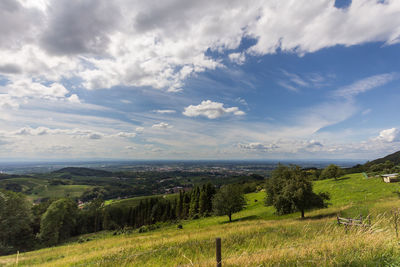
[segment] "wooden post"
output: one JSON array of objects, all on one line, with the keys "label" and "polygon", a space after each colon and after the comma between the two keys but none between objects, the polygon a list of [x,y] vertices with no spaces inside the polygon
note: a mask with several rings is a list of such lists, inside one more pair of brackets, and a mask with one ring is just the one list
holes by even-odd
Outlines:
[{"label": "wooden post", "polygon": [[398,238],[398,223],[397,216],[397,212],[398,211],[394,210],[394,223],[396,235],[397,240]]},{"label": "wooden post", "polygon": [[221,267],[222,266],[221,259],[221,238],[216,238],[216,260],[217,264],[216,265],[217,267]]}]

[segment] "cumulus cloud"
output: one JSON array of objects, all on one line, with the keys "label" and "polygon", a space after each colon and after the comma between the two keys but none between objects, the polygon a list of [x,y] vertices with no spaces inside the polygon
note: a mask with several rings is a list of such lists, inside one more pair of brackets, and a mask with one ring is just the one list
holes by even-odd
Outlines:
[{"label": "cumulus cloud", "polygon": [[75,94],[72,94],[69,98],[68,96],[68,100],[69,102],[78,104],[82,102],[80,101],[79,97]]},{"label": "cumulus cloud", "polygon": [[0,108],[9,108],[16,109],[20,106],[19,105],[18,101],[13,98],[7,94],[0,94]]},{"label": "cumulus cloud", "polygon": [[172,128],[172,126],[167,123],[163,122],[160,122],[160,123],[152,125],[152,128],[157,129],[165,129]]},{"label": "cumulus cloud", "polygon": [[256,142],[252,143],[244,144],[238,144],[238,147],[242,149],[249,150],[262,151],[267,152],[265,151],[270,151],[275,150],[279,148],[280,147],[275,144],[264,144]]},{"label": "cumulus cloud", "polygon": [[101,134],[96,133],[92,133],[88,135],[88,138],[93,140],[97,140],[103,138],[103,135]]},{"label": "cumulus cloud", "polygon": [[239,65],[245,64],[244,63],[246,59],[246,57],[244,53],[232,53],[230,54],[229,55],[229,59],[233,62]]},{"label": "cumulus cloud", "polygon": [[268,144],[257,142],[253,142],[245,144],[242,143],[238,144],[238,147],[243,150],[263,152],[286,153],[298,153],[299,151],[306,152],[313,152],[325,150],[325,146],[320,141],[314,140],[276,140]]},{"label": "cumulus cloud", "polygon": [[400,141],[400,131],[396,128],[390,128],[392,129],[388,129],[382,130],[379,134],[379,136],[374,139],[376,140],[391,143]]},{"label": "cumulus cloud", "polygon": [[190,117],[204,116],[210,119],[215,119],[220,117],[224,115],[231,114],[238,116],[246,115],[244,114],[246,113],[242,111],[237,107],[235,107],[225,108],[223,103],[215,102],[214,102],[210,100],[205,100],[207,101],[203,101],[198,105],[191,105],[185,108],[183,115]]},{"label": "cumulus cloud", "polygon": [[120,18],[119,10],[114,1],[100,0],[74,1],[64,0],[56,0],[51,3],[51,12],[49,12],[47,17],[48,23],[47,27],[42,34],[41,43],[44,49],[50,53],[58,55],[85,54],[89,53],[96,54],[102,54],[107,48],[110,41],[109,33],[114,29],[119,16]]},{"label": "cumulus cloud", "polygon": [[[304,1],[272,1],[262,6],[260,18],[257,22],[253,23],[249,26],[248,33],[258,39],[257,44],[250,48],[250,52],[257,54],[273,53],[279,48],[284,51],[293,51],[302,54],[316,51],[320,49],[337,45],[343,45],[347,46],[374,41],[380,41],[389,44],[398,43],[400,34],[399,28],[400,22],[399,14],[400,10],[400,4],[395,1],[384,1],[386,2],[367,0],[353,0],[350,6],[345,9],[339,9],[334,6],[334,1],[325,0],[323,1],[314,1],[310,6]],[[366,19],[365,14],[376,19],[373,20]],[[296,24],[292,23],[296,20]]]},{"label": "cumulus cloud", "polygon": [[[174,92],[182,90],[185,80],[193,74],[223,66],[222,59],[209,56],[208,51],[229,52],[239,48],[243,38],[255,39],[255,44],[246,51],[232,52],[228,55],[229,59],[239,64],[243,64],[249,55],[264,55],[281,51],[302,54],[337,45],[349,46],[369,42],[383,42],[388,45],[400,42],[400,4],[396,1],[353,0],[348,8],[336,8],[332,0],[312,1],[263,1],[259,0],[243,1],[234,0],[206,1],[167,0],[160,3],[152,1],[104,0],[73,1],[63,0],[49,1],[3,0],[0,5],[1,62],[0,71],[9,77],[22,76],[28,79],[42,79],[48,84],[59,82],[63,78],[77,77],[87,89],[108,88],[119,85],[139,87],[145,86]],[[293,82],[303,82],[292,77]]]},{"label": "cumulus cloud", "polygon": [[136,129],[135,129],[137,133],[143,133],[144,131],[144,127],[136,127]]},{"label": "cumulus cloud", "polygon": [[44,127],[31,128],[29,127],[24,127],[14,132],[15,135],[45,135],[49,133],[50,132],[52,132],[51,129]]},{"label": "cumulus cloud", "polygon": [[[17,49],[26,44],[33,42],[35,34],[38,34],[38,26],[42,25],[44,14],[38,9],[30,7],[24,7],[19,1],[11,0],[2,0],[0,3],[0,34],[3,38],[0,38],[0,47],[4,49]],[[19,68],[14,68],[14,70]]]},{"label": "cumulus cloud", "polygon": [[15,131],[7,132],[0,132],[1,133],[6,136],[32,136],[55,135],[68,135],[74,137],[81,137],[88,138],[94,140],[105,138],[112,138],[116,137],[129,138],[133,138],[138,134],[131,132],[120,132],[113,134],[109,134],[97,132],[91,130],[73,129],[62,129],[43,127],[31,128],[33,127],[24,127]]},{"label": "cumulus cloud", "polygon": [[60,98],[64,98],[68,92],[68,91],[62,84],[58,83],[53,83],[47,86],[41,83],[35,82],[31,80],[25,79],[20,79],[8,84],[4,87],[9,88],[8,95],[14,97],[25,97],[44,98],[53,99]]},{"label": "cumulus cloud", "polygon": [[323,147],[323,144],[321,142],[314,140],[310,140],[306,147],[308,148],[319,147]]},{"label": "cumulus cloud", "polygon": [[0,73],[7,74],[17,74],[21,72],[22,71],[21,67],[15,64],[9,63],[5,63],[7,64],[1,64],[0,67]]},{"label": "cumulus cloud", "polygon": [[136,133],[124,132],[120,132],[116,135],[120,137],[132,138],[136,136]]}]

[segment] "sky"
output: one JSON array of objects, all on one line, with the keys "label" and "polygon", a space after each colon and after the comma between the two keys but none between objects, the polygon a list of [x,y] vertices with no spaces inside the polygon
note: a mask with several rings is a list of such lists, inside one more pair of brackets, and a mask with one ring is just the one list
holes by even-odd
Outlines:
[{"label": "sky", "polygon": [[277,0],[226,0],[210,1],[166,0],[160,1],[110,0],[0,0],[0,160],[120,159],[373,159],[400,150],[400,0],[320,0],[316,1],[298,0],[285,1]]}]

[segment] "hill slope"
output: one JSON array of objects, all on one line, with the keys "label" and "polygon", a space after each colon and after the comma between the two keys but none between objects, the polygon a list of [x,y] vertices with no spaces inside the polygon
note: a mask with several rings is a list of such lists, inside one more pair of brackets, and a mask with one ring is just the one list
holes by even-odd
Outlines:
[{"label": "hill slope", "polygon": [[[227,217],[212,217],[182,222],[183,229],[177,229],[175,224],[166,225],[154,231],[143,233],[134,232],[114,236],[112,231],[84,236],[81,240],[92,240],[82,243],[71,243],[61,246],[19,254],[19,266],[178,266],[215,266],[215,237],[222,237],[222,258],[224,266],[381,266],[398,266],[400,262],[400,252],[392,223],[391,209],[400,205],[400,199],[392,192],[400,189],[400,184],[385,184],[379,179],[366,179],[360,174],[353,174],[342,178],[337,181],[331,179],[315,182],[315,191],[327,191],[331,193],[332,204],[329,208],[307,212],[305,220],[299,220],[299,213],[282,216],[274,215],[274,208],[263,206],[264,192],[246,194],[248,205],[245,210],[234,215],[234,223],[227,223]],[[351,229],[346,233],[345,229],[336,225],[336,213],[349,218],[372,213],[373,230]],[[0,257],[0,265],[11,266],[15,264],[16,255]],[[387,215],[378,215],[384,212]]]},{"label": "hill slope", "polygon": [[55,173],[65,173],[77,176],[89,176],[106,177],[110,177],[114,174],[112,172],[101,170],[87,168],[79,167],[68,167],[52,172]]},{"label": "hill slope", "polygon": [[396,151],[398,152],[393,153],[381,158],[376,159],[372,161],[366,163],[365,166],[368,167],[375,164],[383,163],[389,160],[390,161],[394,163],[396,165],[400,164],[400,151]]}]

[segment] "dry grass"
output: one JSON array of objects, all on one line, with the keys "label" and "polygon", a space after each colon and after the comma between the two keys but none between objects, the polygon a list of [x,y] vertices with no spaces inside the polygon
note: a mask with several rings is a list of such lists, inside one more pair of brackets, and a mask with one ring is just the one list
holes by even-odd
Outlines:
[{"label": "dry grass", "polygon": [[[222,238],[223,256],[224,266],[385,266],[396,263],[399,256],[398,246],[392,226],[390,212],[375,218],[372,229],[351,228],[346,234],[344,227],[337,226],[333,217],[324,217],[320,219],[308,219],[304,220],[292,219],[277,221],[254,220],[237,222],[232,224],[222,224],[196,229],[166,229],[144,234],[135,234],[124,236],[110,237],[81,244],[73,244],[26,253],[20,254],[19,259],[20,266],[193,266],[215,266],[214,238],[218,236]],[[9,266],[15,262],[15,256],[2,257],[0,263]],[[338,210],[333,208],[323,211],[327,214]],[[324,215],[315,211],[314,215]]]},{"label": "dry grass", "polygon": [[[184,222],[181,230],[174,225],[164,227],[155,231],[141,234],[135,233],[128,235],[112,236],[111,233],[94,235],[98,238],[81,244],[76,243],[19,254],[19,266],[165,266],[215,266],[215,237],[221,237],[223,266],[400,266],[400,255],[399,244],[396,238],[392,209],[400,206],[400,199],[387,196],[379,200],[375,199],[371,202],[363,202],[359,200],[342,205],[334,205],[329,208],[306,213],[307,219],[301,220],[291,215],[276,220],[270,208],[262,207],[262,199],[264,195],[260,193],[248,195],[249,205],[247,209],[234,217],[239,220],[232,223],[226,223],[227,217],[216,217]],[[371,229],[353,228],[346,232],[344,227],[336,224],[336,213],[358,214],[367,211],[372,214],[372,225]],[[0,265],[15,266],[16,255],[0,257]],[[332,201],[344,203],[345,192],[340,192]]]}]

